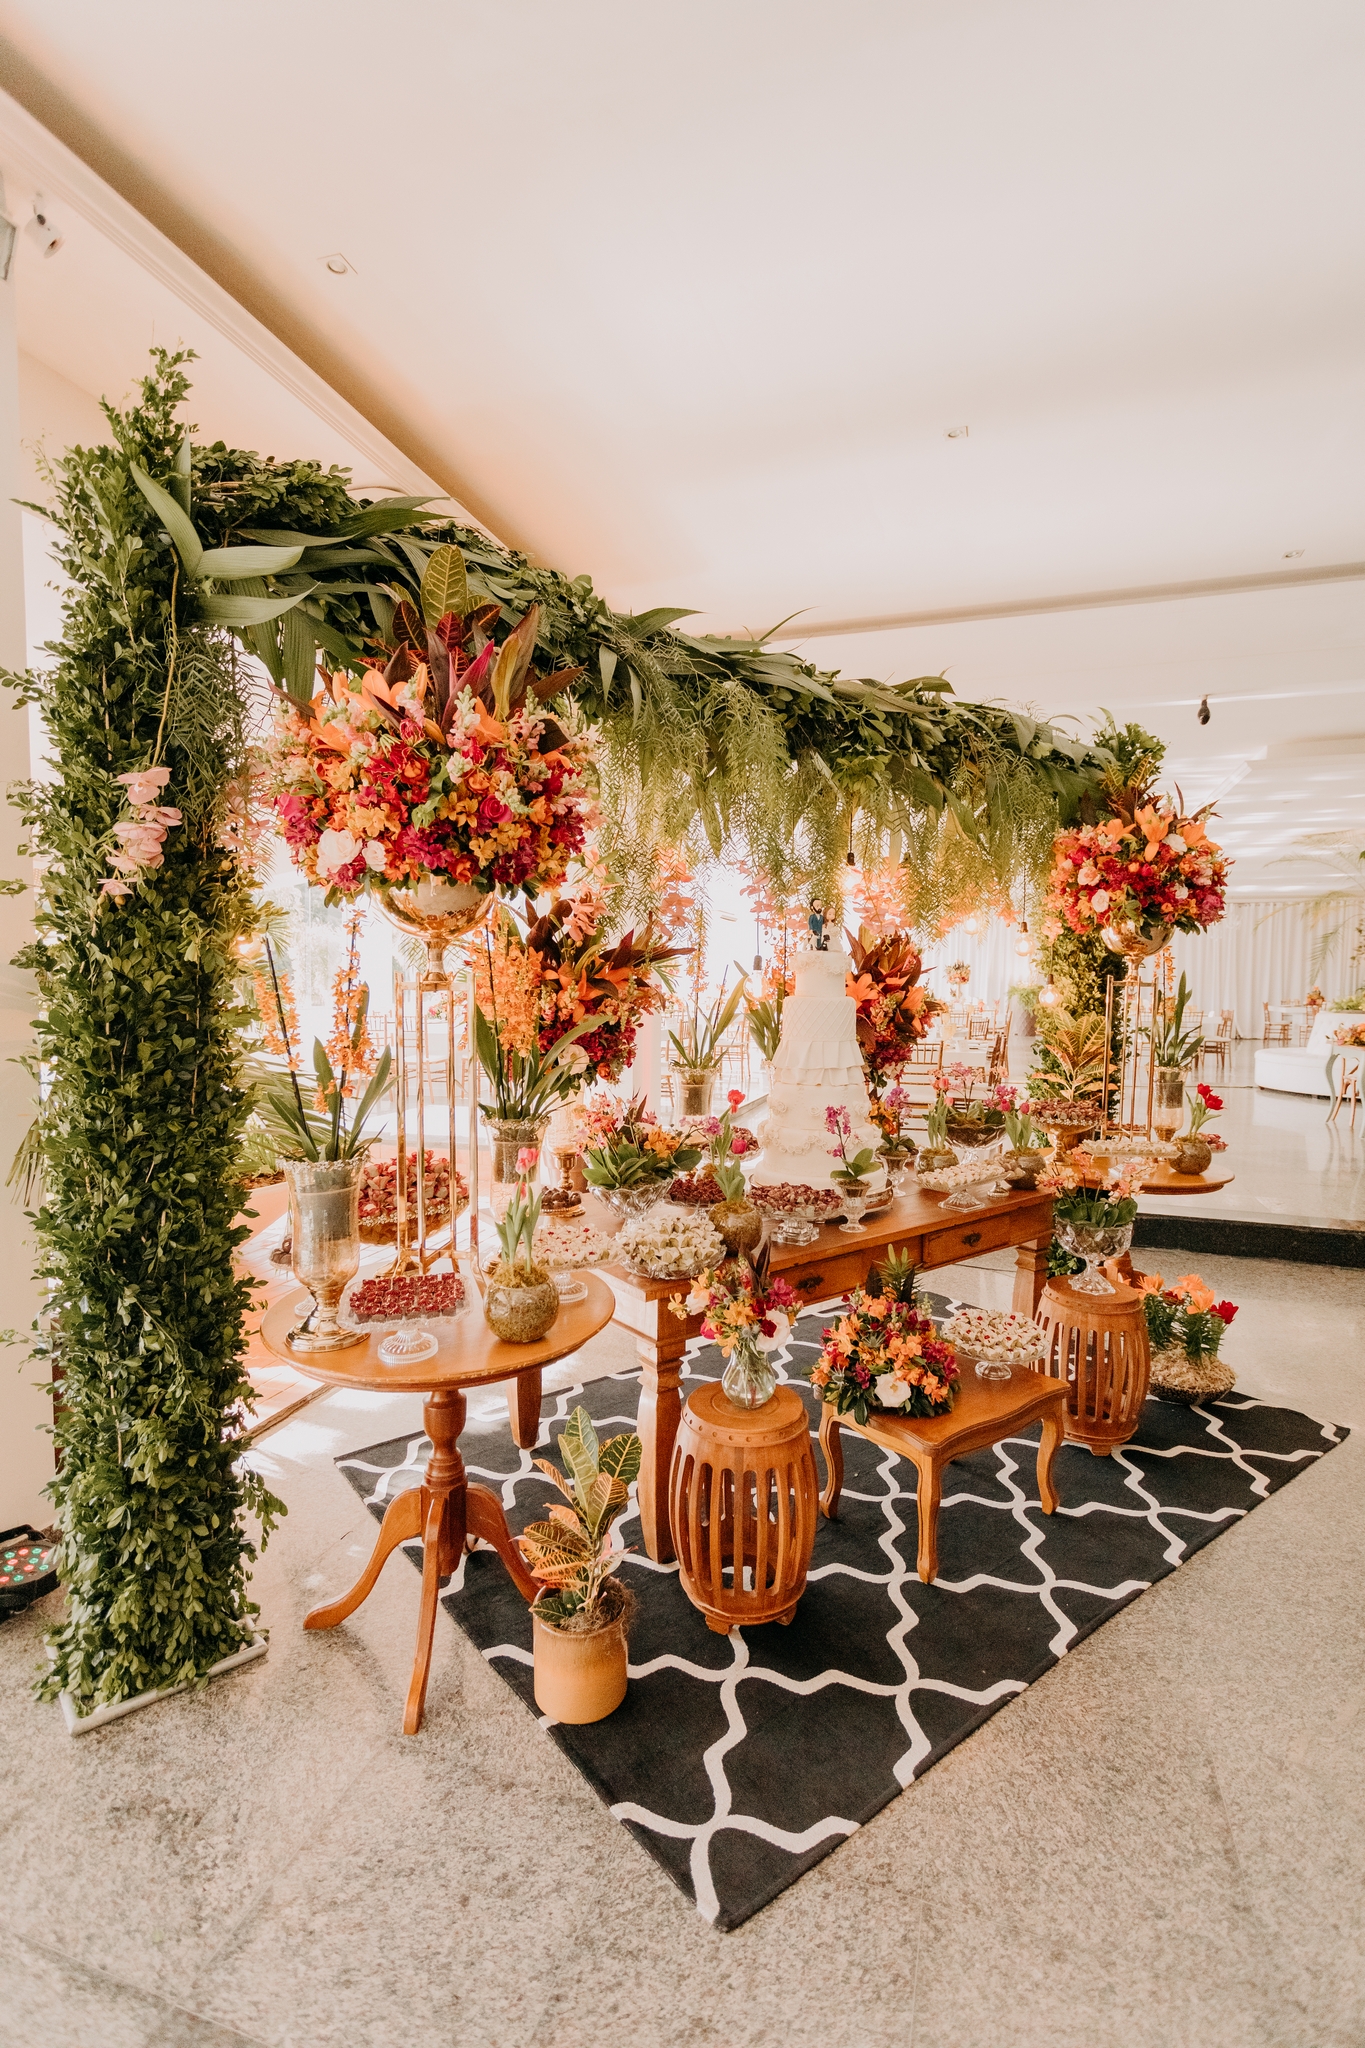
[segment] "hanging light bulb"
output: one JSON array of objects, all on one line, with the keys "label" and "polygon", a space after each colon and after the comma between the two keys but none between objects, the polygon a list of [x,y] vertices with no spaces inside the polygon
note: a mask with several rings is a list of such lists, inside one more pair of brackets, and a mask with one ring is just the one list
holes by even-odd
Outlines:
[{"label": "hanging light bulb", "polygon": [[761,972],[763,965],[763,959],[761,953],[756,951],[753,957],[753,970],[756,972]]},{"label": "hanging light bulb", "polygon": [[964,932],[973,937],[978,936],[981,930],[981,919],[974,913],[964,921],[963,928]]},{"label": "hanging light bulb", "polygon": [[1061,1001],[1061,992],[1050,978],[1040,991],[1037,999],[1038,1005],[1049,1008],[1057,1007]]},{"label": "hanging light bulb", "polygon": [[1026,919],[1021,923],[1020,934],[1014,948],[1016,955],[1027,960],[1032,954],[1034,947],[1034,942],[1029,933]]}]

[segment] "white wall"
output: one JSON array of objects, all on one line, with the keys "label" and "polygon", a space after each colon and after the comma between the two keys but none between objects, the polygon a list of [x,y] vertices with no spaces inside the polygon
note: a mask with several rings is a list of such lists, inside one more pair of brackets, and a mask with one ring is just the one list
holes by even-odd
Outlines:
[{"label": "white wall", "polygon": [[[28,1521],[44,1527],[52,1518],[41,1491],[53,1472],[53,1448],[44,1428],[51,1422],[51,1396],[23,1343],[0,1349],[0,1527]],[[20,463],[21,416],[15,321],[15,276],[0,286],[0,665],[21,670],[27,663],[21,514],[12,500],[30,493]],[[32,1049],[30,1022],[37,1004],[31,978],[8,965],[13,955],[32,935],[32,893],[0,897],[0,1181],[34,1113],[34,1090],[27,1073],[13,1062]],[[0,1185],[0,1321],[24,1332],[37,1313],[40,1296],[33,1278],[33,1248],[21,1212],[11,1192]],[[6,785],[29,774],[29,713],[14,709],[8,692],[0,693],[0,751]],[[32,881],[32,864],[17,854],[22,829],[16,811],[0,804],[0,876]]]}]

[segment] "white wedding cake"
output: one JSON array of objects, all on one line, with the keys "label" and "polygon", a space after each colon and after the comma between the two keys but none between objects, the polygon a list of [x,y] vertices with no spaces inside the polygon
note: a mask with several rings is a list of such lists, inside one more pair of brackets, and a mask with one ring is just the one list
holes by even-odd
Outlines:
[{"label": "white wedding cake", "polygon": [[[826,1108],[835,1104],[849,1111],[853,1131],[845,1146],[851,1158],[862,1148],[875,1149],[881,1136],[871,1121],[863,1064],[856,1034],[856,1003],[846,992],[848,958],[836,940],[828,951],[808,950],[797,954],[794,966],[795,993],[784,1002],[781,1038],[772,1065],[763,1151],[754,1168],[755,1180],[825,1187],[838,1160],[830,1156],[836,1141],[827,1128]],[[883,1187],[886,1173],[880,1161],[867,1176],[876,1188]]]}]

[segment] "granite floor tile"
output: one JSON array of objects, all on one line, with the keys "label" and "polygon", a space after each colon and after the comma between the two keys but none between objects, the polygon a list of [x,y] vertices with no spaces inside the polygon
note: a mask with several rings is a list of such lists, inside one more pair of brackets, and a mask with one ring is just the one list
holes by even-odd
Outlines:
[{"label": "granite floor tile", "polygon": [[262,2048],[250,2036],[203,2018],[100,1972],[90,1970],[52,1946],[10,1934],[0,1955],[0,2038],[7,2048]]}]

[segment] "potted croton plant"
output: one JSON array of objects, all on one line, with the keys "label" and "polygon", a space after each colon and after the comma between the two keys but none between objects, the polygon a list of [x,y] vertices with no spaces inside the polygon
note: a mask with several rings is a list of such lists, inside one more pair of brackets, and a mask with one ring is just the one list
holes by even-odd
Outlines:
[{"label": "potted croton plant", "polygon": [[611,1530],[629,1502],[629,1488],[641,1468],[641,1442],[637,1433],[623,1433],[599,1443],[586,1408],[575,1407],[557,1441],[566,1471],[539,1457],[534,1462],[563,1496],[550,1507],[547,1520],[532,1523],[517,1539],[528,1568],[543,1588],[531,1607],[534,1655],[534,1698],[549,1719],[575,1725],[605,1719],[623,1701],[627,1688],[627,1630],[633,1601],[614,1576],[624,1555],[612,1549]]}]

